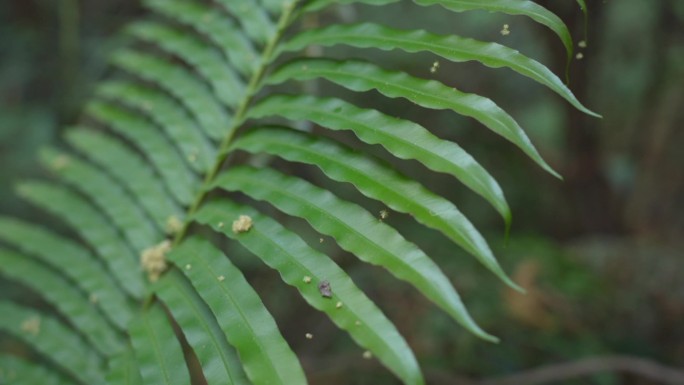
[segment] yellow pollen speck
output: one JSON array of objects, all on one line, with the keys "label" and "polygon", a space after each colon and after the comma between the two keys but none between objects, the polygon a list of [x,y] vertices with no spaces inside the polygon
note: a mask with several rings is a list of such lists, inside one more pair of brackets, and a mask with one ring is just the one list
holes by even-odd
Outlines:
[{"label": "yellow pollen speck", "polygon": [[156,282],[160,276],[167,268],[166,255],[171,249],[171,242],[168,240],[164,240],[159,244],[144,250],[141,254],[141,265],[144,271],[147,272],[149,282]]},{"label": "yellow pollen speck", "polygon": [[342,308],[343,304],[342,302],[337,302],[336,304],[336,308],[338,309]]},{"label": "yellow pollen speck", "polygon": [[233,222],[232,227],[232,231],[237,234],[240,233],[246,232],[250,230],[253,224],[251,217],[250,217],[246,215],[240,215],[238,219]]},{"label": "yellow pollen speck", "polygon": [[222,275],[221,275],[217,277],[218,281],[221,282],[225,280],[225,277]]},{"label": "yellow pollen speck", "polygon": [[303,282],[308,284],[312,282],[312,278],[310,276],[306,276],[303,278]]},{"label": "yellow pollen speck", "polygon": [[35,316],[34,316],[23,321],[21,325],[21,330],[26,333],[35,336],[37,336],[40,332],[41,321],[39,317]]}]

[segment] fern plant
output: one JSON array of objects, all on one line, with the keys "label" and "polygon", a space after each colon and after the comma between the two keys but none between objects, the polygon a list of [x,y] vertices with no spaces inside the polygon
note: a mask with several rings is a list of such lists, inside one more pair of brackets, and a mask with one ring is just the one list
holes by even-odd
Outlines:
[{"label": "fern plant", "polygon": [[[496,341],[473,321],[448,278],[425,253],[376,215],[304,179],[269,166],[273,158],[317,167],[331,180],[352,184],[364,196],[412,217],[422,225],[443,233],[511,287],[518,288],[501,269],[484,238],[454,204],[394,169],[391,164],[337,142],[329,131],[350,130],[361,142],[382,147],[390,156],[418,161],[426,170],[454,178],[492,204],[509,226],[511,214],[499,184],[479,163],[456,143],[440,139],[423,126],[342,100],[308,93],[302,85],[314,78],[356,92],[374,90],[387,99],[402,98],[428,110],[448,110],[472,118],[518,147],[539,165],[555,176],[515,120],[487,97],[466,93],[442,83],[383,68],[369,60],[309,55],[311,47],[353,46],[363,53],[370,49],[429,52],[451,62],[476,61],[493,68],[506,67],[547,87],[577,108],[592,115],[547,67],[506,46],[452,35],[443,36],[420,30],[401,30],[373,23],[335,24],[320,28],[302,28],[298,20],[341,4],[388,5],[397,0],[218,0],[213,4],[190,0],[147,0],[153,16],[129,26],[125,32],[136,43],[113,54],[112,64],[121,71],[98,86],[80,126],[69,129],[64,138],[71,150],[45,149],[39,157],[55,178],[51,181],[29,181],[18,184],[18,195],[63,221],[78,237],[68,237],[39,225],[8,217],[0,217],[0,271],[4,277],[39,294],[54,307],[52,313],[3,300],[0,304],[0,329],[29,346],[41,358],[36,362],[7,354],[0,355],[1,377],[18,383],[147,384],[190,384],[192,376],[185,361],[196,358],[207,384],[306,384],[305,372],[257,294],[230,259],[231,249],[238,243],[279,274],[313,307],[326,315],[405,384],[425,384],[415,356],[393,324],[336,263],[275,218],[298,217],[362,261],[379,266],[414,287],[466,329],[486,340]],[[417,6],[441,5],[448,12],[479,10],[526,16],[556,32],[571,57],[573,44],[563,21],[542,6],[527,0],[414,0]],[[217,246],[223,237],[231,240],[223,250]],[[308,131],[301,121],[320,128]]]}]

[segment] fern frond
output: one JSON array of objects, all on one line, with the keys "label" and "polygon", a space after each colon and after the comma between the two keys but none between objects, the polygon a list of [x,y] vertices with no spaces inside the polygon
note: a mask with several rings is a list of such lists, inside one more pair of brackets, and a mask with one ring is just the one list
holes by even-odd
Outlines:
[{"label": "fern frond", "polygon": [[[46,148],[40,155],[51,176],[62,183],[26,182],[19,185],[19,195],[63,221],[82,244],[24,222],[0,217],[0,272],[14,282],[19,282],[47,299],[76,332],[48,315],[0,301],[0,328],[41,353],[72,379],[85,384],[111,384],[188,384],[198,375],[206,384],[306,384],[305,372],[258,295],[228,256],[238,243],[279,273],[283,282],[294,287],[309,305],[325,314],[360,346],[369,351],[405,384],[425,384],[414,353],[393,324],[332,259],[304,242],[296,230],[275,220],[282,215],[304,219],[316,232],[329,236],[342,249],[412,285],[469,331],[486,340],[497,340],[475,324],[448,277],[428,255],[389,224],[353,202],[340,199],[329,180],[351,184],[360,192],[355,199],[372,199],[393,210],[411,215],[419,224],[444,234],[509,286],[519,288],[505,274],[482,235],[454,203],[394,169],[396,160],[414,160],[429,172],[447,174],[486,200],[511,225],[511,213],[503,191],[490,172],[456,143],[439,138],[426,127],[406,118],[400,119],[337,97],[311,94],[311,82],[324,81],[357,93],[376,90],[384,102],[401,97],[425,110],[441,110],[468,117],[511,142],[545,170],[556,176],[515,119],[488,97],[459,91],[439,81],[381,67],[366,54],[371,49],[399,51],[404,55],[426,52],[455,63],[475,61],[491,68],[508,68],[555,93],[579,110],[594,116],[548,67],[502,44],[363,22],[345,25],[338,23],[312,29],[296,23],[306,15],[346,4],[389,5],[399,0],[216,0],[214,4],[189,0],[145,0],[145,5],[155,14],[124,29],[133,43],[111,55],[116,77],[99,85],[85,109],[85,119],[64,135],[73,152]],[[413,0],[418,7],[439,5],[450,12],[485,11],[524,16],[551,29],[561,39],[570,59],[573,39],[558,16],[529,0]],[[328,131],[351,131],[360,142],[385,148],[387,159],[380,160],[314,130],[298,131],[286,123],[314,125]],[[283,173],[281,163],[296,163],[320,169],[326,180],[312,181]],[[359,57],[329,53],[339,46],[354,47]],[[0,356],[0,362],[27,369],[29,364]],[[280,213],[267,214],[255,201],[267,202]],[[40,318],[41,332],[21,324]],[[200,363],[201,373],[190,372],[189,363]],[[145,264],[154,253],[154,273]],[[236,203],[238,193],[248,197],[243,204]],[[216,244],[230,245],[222,252]]]},{"label": "fern frond", "polygon": [[49,370],[40,365],[21,358],[5,354],[0,354],[0,383],[6,384],[15,383],[20,379],[21,383],[28,384],[61,385],[73,385],[74,383],[66,378],[61,374],[53,370]]}]

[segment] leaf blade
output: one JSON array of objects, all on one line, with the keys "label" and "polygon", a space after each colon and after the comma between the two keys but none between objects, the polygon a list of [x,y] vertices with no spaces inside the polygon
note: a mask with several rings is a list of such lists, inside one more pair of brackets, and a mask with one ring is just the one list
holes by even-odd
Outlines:
[{"label": "leaf blade", "polygon": [[229,260],[226,256],[207,241],[196,236],[185,240],[170,253],[169,259],[182,269],[197,291],[215,315],[229,343],[235,347],[248,377],[254,385],[277,384],[285,384],[289,385],[306,384],[306,379],[298,360],[281,335],[272,317],[242,274]]},{"label": "leaf blade", "polygon": [[[211,226],[216,231],[239,242],[268,265],[277,270],[286,283],[297,288],[305,300],[313,307],[326,313],[336,325],[349,333],[358,344],[370,351],[406,384],[424,384],[421,372],[410,348],[391,322],[387,319],[379,308],[356,286],[348,275],[328,257],[308,246],[301,238],[272,219],[247,206],[239,205],[224,199],[206,204],[194,215],[194,219],[200,223]],[[248,232],[237,235],[220,223],[239,217],[241,215],[249,215],[255,224]],[[328,281],[334,289],[332,298],[323,298],[318,291],[317,286],[321,281]],[[344,305],[339,308],[335,305],[338,300]]]},{"label": "leaf blade", "polygon": [[102,362],[98,355],[88,348],[74,332],[51,317],[28,308],[5,301],[0,301],[0,325],[0,329],[5,331],[29,345],[42,355],[58,366],[72,377],[84,385],[97,385],[104,384],[104,379],[101,371]]},{"label": "leaf blade", "polygon": [[281,67],[266,79],[266,84],[274,85],[290,80],[301,81],[322,78],[348,89],[358,92],[365,92],[373,89],[390,98],[404,98],[425,108],[441,110],[450,110],[462,115],[473,118],[518,147],[542,168],[556,177],[561,177],[543,159],[526,134],[513,118],[489,99],[475,94],[468,94],[449,87],[437,81],[416,78],[402,72],[388,71],[367,62],[357,61],[340,62],[326,59],[299,59]]},{"label": "leaf blade", "polygon": [[357,153],[332,141],[292,130],[259,127],[235,141],[232,148],[254,153],[264,153],[280,157],[289,161],[314,165],[321,169],[327,176],[336,181],[351,183],[365,196],[382,202],[394,210],[412,215],[417,221],[427,226],[440,231],[475,257],[486,267],[511,287],[518,289],[501,268],[484,238],[463,214],[455,206],[445,199],[431,192],[418,183],[396,172],[389,166]]},{"label": "leaf blade", "polygon": [[271,116],[280,116],[290,120],[307,120],[332,130],[352,130],[357,137],[368,144],[380,144],[388,151],[400,159],[415,159],[431,170],[452,175],[472,190],[484,198],[501,214],[508,228],[511,220],[511,212],[503,192],[496,180],[464,150],[455,143],[439,139],[423,127],[410,121],[395,118],[371,109],[362,109],[339,99],[275,95],[262,101],[250,110],[249,118],[261,118]]},{"label": "leaf blade", "polygon": [[411,53],[426,51],[431,52],[453,62],[477,61],[491,68],[498,68],[507,67],[547,87],[562,97],[579,110],[593,116],[598,116],[581,104],[564,83],[544,65],[508,47],[495,43],[479,41],[454,35],[436,35],[423,30],[413,30],[405,31],[371,23],[348,25],[336,25],[320,29],[306,31],[296,36],[280,48],[284,51],[295,52],[311,45],[333,46],[338,45],[349,45],[362,48],[373,48],[385,50],[399,49]]},{"label": "leaf blade", "polygon": [[178,271],[174,269],[166,274],[155,286],[155,292],[167,307],[199,359],[205,379],[209,385],[246,385],[248,382],[238,360],[237,355],[233,348],[229,346],[211,311],[194,290]]},{"label": "leaf blade", "polygon": [[418,248],[404,239],[396,230],[379,221],[357,205],[341,200],[328,191],[314,186],[300,179],[289,177],[269,169],[258,169],[241,166],[232,168],[218,176],[213,186],[229,191],[239,191],[259,200],[265,200],[287,214],[303,218],[319,232],[334,237],[342,248],[354,254],[363,261],[386,268],[396,277],[410,283],[472,333],[486,340],[497,340],[478,327],[465,308],[454,288],[438,266]]},{"label": "leaf blade", "polygon": [[163,309],[159,303],[155,303],[142,311],[138,318],[133,321],[129,327],[129,333],[143,382],[147,384],[164,385],[185,385],[190,384],[190,376],[184,360],[182,348]]}]

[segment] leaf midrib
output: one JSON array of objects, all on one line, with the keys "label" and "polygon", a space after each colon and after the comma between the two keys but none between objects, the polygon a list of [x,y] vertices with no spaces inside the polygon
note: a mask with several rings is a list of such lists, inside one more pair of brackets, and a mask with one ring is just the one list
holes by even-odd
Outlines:
[{"label": "leaf midrib", "polygon": [[187,211],[187,215],[182,228],[176,235],[173,242],[174,246],[178,245],[185,237],[192,222],[191,218],[197,210],[210,190],[209,188],[221,169],[224,163],[230,154],[229,149],[233,141],[236,132],[246,117],[248,109],[255,96],[263,85],[262,80],[273,59],[274,54],[277,54],[277,47],[281,40],[287,27],[299,16],[295,11],[301,0],[294,0],[288,6],[284,7],[274,35],[264,48],[261,57],[260,63],[258,67],[251,77],[243,98],[233,118],[232,123],[220,145],[217,152],[216,161],[213,166],[207,174],[193,202]]}]

